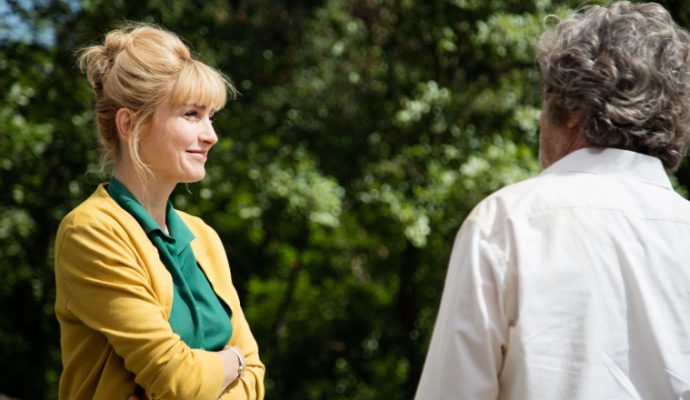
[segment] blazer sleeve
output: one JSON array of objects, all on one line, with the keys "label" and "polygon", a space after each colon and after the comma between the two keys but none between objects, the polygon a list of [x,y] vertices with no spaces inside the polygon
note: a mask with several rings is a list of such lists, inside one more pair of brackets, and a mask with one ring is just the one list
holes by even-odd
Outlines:
[{"label": "blazer sleeve", "polygon": [[221,270],[214,270],[213,280],[214,286],[222,291],[222,297],[226,299],[232,311],[233,334],[227,344],[229,346],[236,346],[242,350],[245,357],[245,374],[226,388],[222,395],[220,400],[260,400],[264,398],[264,382],[265,368],[260,359],[258,345],[252,333],[241,306],[240,300],[232,280],[228,258],[221,240],[216,231],[199,220],[195,219],[189,222],[202,224],[198,231],[200,251],[197,257],[207,254],[212,254],[212,260],[208,263],[217,266]]},{"label": "blazer sleeve", "polygon": [[233,310],[233,334],[227,346],[237,346],[242,350],[245,357],[245,374],[239,379],[234,382],[226,389],[221,397],[221,400],[260,400],[264,398],[264,380],[265,368],[259,357],[258,345],[252,334],[248,323],[241,308],[238,296],[236,291],[233,286],[231,295],[232,301],[236,306]]},{"label": "blazer sleeve", "polygon": [[223,365],[220,357],[211,352],[190,349],[172,330],[167,320],[166,312],[153,289],[148,271],[141,264],[131,242],[124,233],[111,226],[95,224],[70,224],[59,237],[56,252],[56,270],[64,287],[66,308],[76,319],[104,336],[117,354],[124,360],[125,367],[134,374],[136,383],[143,387],[150,399],[215,399],[221,389],[223,378]]}]

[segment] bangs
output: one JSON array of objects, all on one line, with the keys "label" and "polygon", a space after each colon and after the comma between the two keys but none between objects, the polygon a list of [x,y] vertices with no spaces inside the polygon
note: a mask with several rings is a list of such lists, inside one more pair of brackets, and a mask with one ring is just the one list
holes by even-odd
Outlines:
[{"label": "bangs", "polygon": [[216,70],[196,60],[192,60],[185,63],[179,73],[177,80],[173,85],[172,89],[168,98],[172,106],[177,106],[191,104],[206,107],[217,112],[226,105],[228,90],[233,98],[236,92],[229,80]]}]

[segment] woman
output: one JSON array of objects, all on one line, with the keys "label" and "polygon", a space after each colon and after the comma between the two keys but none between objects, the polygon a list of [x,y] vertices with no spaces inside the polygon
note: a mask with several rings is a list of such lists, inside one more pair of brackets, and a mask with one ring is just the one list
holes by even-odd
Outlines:
[{"label": "woman", "polygon": [[259,358],[257,344],[252,335],[231,280],[227,258],[217,233],[200,219],[174,209],[168,199],[177,184],[200,181],[204,176],[208,152],[218,140],[212,124],[214,113],[225,105],[227,91],[235,90],[219,72],[191,57],[189,50],[176,35],[153,26],[135,25],[108,32],[103,44],[83,49],[79,61],[95,93],[97,120],[103,168],[112,168],[112,178],[63,219],[56,238],[56,314],[60,324],[63,368],[59,392],[60,399],[127,399],[131,394],[152,399],[263,399],[264,367]]}]

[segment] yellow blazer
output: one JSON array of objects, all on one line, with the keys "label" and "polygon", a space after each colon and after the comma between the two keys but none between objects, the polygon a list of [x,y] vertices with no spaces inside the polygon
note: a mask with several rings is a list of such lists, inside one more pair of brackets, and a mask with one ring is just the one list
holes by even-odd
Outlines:
[{"label": "yellow blazer", "polygon": [[[113,200],[101,184],[90,197],[66,216],[61,223],[57,234],[55,254],[56,292],[55,312],[60,325],[63,369],[59,387],[59,398],[72,400],[87,399],[125,400],[134,391],[137,384],[144,388],[149,399],[192,399],[215,400],[222,386],[223,366],[219,357],[212,352],[189,348],[171,328],[168,322],[173,298],[173,284],[171,276],[159,257],[158,252],[136,220]],[[227,304],[232,312],[233,335],[228,343],[242,349],[246,358],[246,374],[226,389],[221,400],[262,399],[264,395],[263,383],[265,368],[259,358],[258,347],[243,313],[237,293],[232,283],[228,261],[220,239],[215,231],[198,218],[178,212],[195,236],[191,245],[197,260],[218,296]]]}]

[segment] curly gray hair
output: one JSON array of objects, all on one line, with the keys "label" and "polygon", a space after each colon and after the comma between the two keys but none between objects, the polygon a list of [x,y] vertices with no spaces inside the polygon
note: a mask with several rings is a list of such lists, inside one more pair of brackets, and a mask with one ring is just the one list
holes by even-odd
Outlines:
[{"label": "curly gray hair", "polygon": [[578,113],[581,117],[581,132],[590,145],[600,147],[613,147],[635,151],[660,158],[667,170],[673,171],[680,165],[690,138],[690,35],[676,24],[664,8],[656,3],[632,4],[627,1],[618,1],[607,8],[598,6],[587,7],[560,21],[556,27],[544,33],[538,44],[536,60],[541,73],[546,116],[554,124],[563,124],[569,116]]}]

